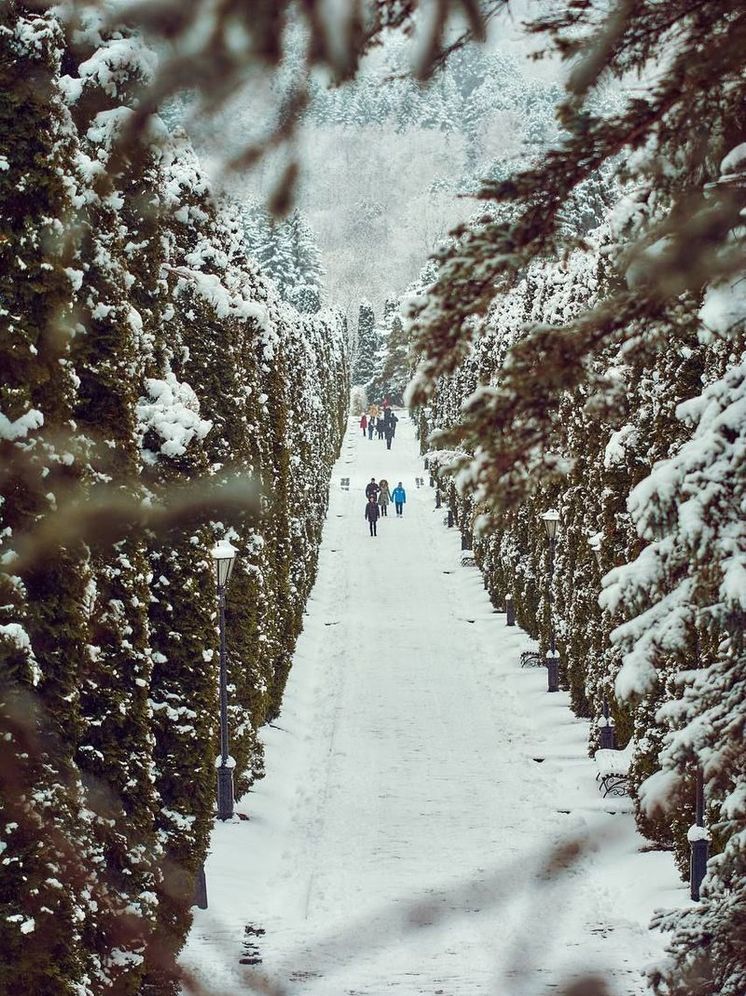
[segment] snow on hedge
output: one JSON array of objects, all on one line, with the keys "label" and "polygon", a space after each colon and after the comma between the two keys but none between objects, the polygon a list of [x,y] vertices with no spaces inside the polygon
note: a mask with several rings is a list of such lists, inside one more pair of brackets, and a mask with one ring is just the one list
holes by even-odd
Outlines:
[{"label": "snow on hedge", "polygon": [[[204,439],[213,423],[199,417],[199,401],[194,391],[188,384],[179,382],[173,373],[168,372],[163,380],[151,378],[145,380],[146,397],[141,397],[137,403],[137,416],[143,435],[152,430],[162,442],[157,452],[168,457],[182,456],[193,439]],[[146,460],[154,460],[157,454],[145,447],[142,452]]]}]

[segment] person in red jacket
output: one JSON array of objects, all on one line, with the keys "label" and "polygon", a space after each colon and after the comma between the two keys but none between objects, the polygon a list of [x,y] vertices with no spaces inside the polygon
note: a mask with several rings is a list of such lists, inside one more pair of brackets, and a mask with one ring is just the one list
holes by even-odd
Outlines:
[{"label": "person in red jacket", "polygon": [[370,537],[377,536],[377,523],[379,516],[379,508],[374,494],[371,494],[368,500],[368,503],[365,508],[365,518],[369,524]]},{"label": "person in red jacket", "polygon": [[363,413],[359,424],[362,430],[363,437],[365,437],[367,429],[368,421],[366,415]]}]

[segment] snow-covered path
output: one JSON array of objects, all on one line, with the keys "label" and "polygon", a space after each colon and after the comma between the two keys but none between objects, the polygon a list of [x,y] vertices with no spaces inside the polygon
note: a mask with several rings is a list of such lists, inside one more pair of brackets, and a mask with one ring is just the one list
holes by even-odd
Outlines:
[{"label": "snow-covered path", "polygon": [[[611,993],[631,994],[645,991],[638,970],[660,951],[660,938],[645,929],[654,906],[680,904],[684,894],[669,855],[642,853],[626,801],[600,799],[585,748],[586,724],[571,716],[565,694],[547,695],[545,671],[518,668],[518,657],[529,641],[493,610],[475,567],[461,564],[458,533],[445,529],[419,458],[411,424],[403,412],[393,447],[363,437],[352,418],[335,474],[317,581],[278,723],[265,731],[267,776],[237,808],[250,819],[216,826],[207,872],[210,909],[198,911],[183,961],[212,993],[250,992],[259,972],[277,988],[260,990],[312,994],[539,994],[557,991],[561,980],[597,967],[612,972]],[[363,490],[371,475],[407,489],[404,517],[381,520],[377,539],[368,536]],[[415,488],[416,476],[425,476],[425,488]],[[349,492],[340,487],[342,477],[350,477]]]}]

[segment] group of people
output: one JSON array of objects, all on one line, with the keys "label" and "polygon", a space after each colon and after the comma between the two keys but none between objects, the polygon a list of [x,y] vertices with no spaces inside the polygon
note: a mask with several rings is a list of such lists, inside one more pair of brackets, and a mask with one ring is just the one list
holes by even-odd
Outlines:
[{"label": "group of people", "polygon": [[406,493],[401,481],[391,492],[387,479],[382,479],[377,483],[374,476],[366,487],[365,492],[367,500],[365,511],[365,518],[369,525],[370,537],[377,536],[377,523],[379,518],[388,515],[388,506],[393,500],[397,517],[401,517],[403,513],[403,506],[406,502]]},{"label": "group of people", "polygon": [[385,438],[387,449],[391,450],[391,444],[395,435],[398,418],[394,412],[388,405],[384,404],[382,416],[377,406],[373,406],[367,415],[363,413],[359,423],[364,437],[367,433],[369,439],[373,439],[375,433],[380,440]]}]

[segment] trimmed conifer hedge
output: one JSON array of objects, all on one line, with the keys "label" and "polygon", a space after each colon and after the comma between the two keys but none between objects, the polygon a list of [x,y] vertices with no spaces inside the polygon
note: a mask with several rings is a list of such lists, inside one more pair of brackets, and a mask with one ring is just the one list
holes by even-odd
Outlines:
[{"label": "trimmed conifer hedge", "polygon": [[[586,245],[560,260],[538,257],[494,300],[486,317],[475,323],[474,345],[452,372],[429,380],[429,402],[416,410],[423,446],[462,531],[474,537],[475,558],[496,608],[512,597],[519,623],[547,652],[550,646],[549,545],[540,516],[551,507],[561,511],[550,600],[564,684],[576,715],[590,718],[588,752],[597,750],[604,700],[608,703],[619,747],[636,740],[629,784],[639,830],[658,847],[671,850],[682,877],[688,877],[697,765],[705,767],[708,827],[713,828],[709,872],[699,908],[671,913],[660,922],[672,936],[667,963],[650,971],[655,992],[685,996],[738,991],[746,970],[735,940],[743,910],[743,528],[743,404],[746,363],[744,319],[729,285],[706,288],[701,295],[683,295],[655,322],[640,323],[634,341],[608,347],[587,362],[581,382],[566,390],[565,357],[547,352],[542,377],[555,385],[555,395],[533,388],[531,367],[521,368],[528,339],[540,356],[542,337],[552,329],[557,342],[583,311],[603,302],[624,263],[624,234],[607,221],[586,236]],[[521,397],[515,401],[517,372],[522,372]],[[709,952],[713,944],[723,956],[715,960]],[[707,296],[723,298],[708,309]]]},{"label": "trimmed conifer hedge", "polygon": [[122,156],[119,142],[140,84],[153,72],[155,57],[136,38],[87,16],[71,45],[54,14],[11,1],[0,9],[0,316],[0,439],[1,487],[0,732],[1,740],[0,991],[10,994],[175,992],[175,959],[188,931],[195,874],[204,858],[213,814],[218,733],[216,601],[209,549],[217,538],[228,537],[240,550],[228,595],[231,748],[241,794],[263,770],[257,728],[277,713],[315,572],[331,472],[344,432],[349,388],[345,323],[335,311],[302,316],[284,302],[250,258],[237,211],[214,199],[185,134],[172,134],[157,120],[139,156]]}]

